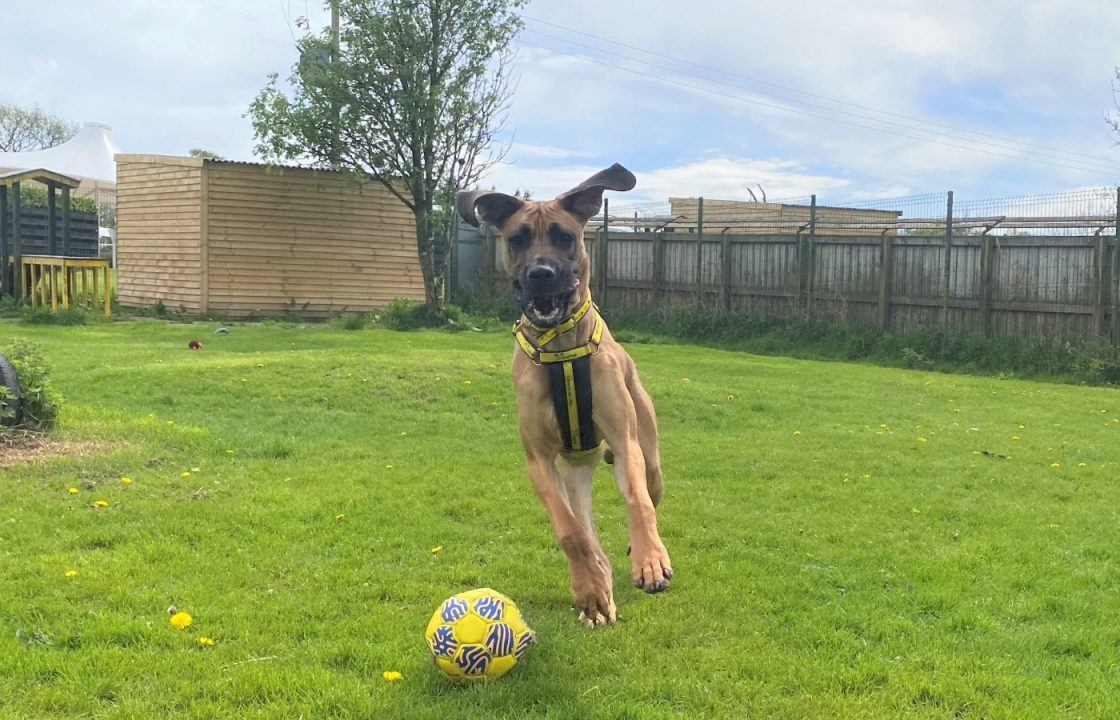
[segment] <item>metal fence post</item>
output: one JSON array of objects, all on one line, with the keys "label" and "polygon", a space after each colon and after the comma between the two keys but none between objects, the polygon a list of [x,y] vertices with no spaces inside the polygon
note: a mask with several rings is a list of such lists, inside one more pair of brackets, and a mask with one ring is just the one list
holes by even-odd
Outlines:
[{"label": "metal fence post", "polygon": [[599,290],[600,302],[605,301],[608,279],[608,260],[609,228],[609,200],[604,197],[603,205],[602,243],[597,256],[600,262],[599,283]]},{"label": "metal fence post", "polygon": [[1110,282],[1112,295],[1111,308],[1111,336],[1113,345],[1120,346],[1120,187],[1116,188],[1116,214],[1111,263],[1111,275]]},{"label": "metal fence post", "polygon": [[806,287],[805,300],[806,315],[812,316],[812,303],[815,290],[815,276],[817,248],[816,243],[817,208],[817,195],[811,194],[809,229],[806,276],[805,287]]},{"label": "metal fence post", "polygon": [[704,218],[704,197],[698,199],[697,221],[696,260],[696,281],[697,303],[698,308],[702,306],[704,299],[703,276],[703,264]]},{"label": "metal fence post", "polygon": [[947,196],[946,231],[943,264],[942,309],[941,325],[947,329],[949,322],[950,297],[951,285],[951,250],[953,234],[953,191],[948,191]]}]

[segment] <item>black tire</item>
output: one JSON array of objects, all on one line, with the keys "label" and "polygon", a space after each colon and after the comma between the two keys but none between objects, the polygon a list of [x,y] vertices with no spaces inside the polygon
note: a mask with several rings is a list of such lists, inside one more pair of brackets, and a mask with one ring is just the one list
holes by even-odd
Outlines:
[{"label": "black tire", "polygon": [[0,420],[0,424],[10,426],[19,425],[22,421],[22,392],[17,373],[6,356],[0,355],[0,387],[4,387],[8,392],[9,397],[4,403],[5,408],[14,409],[14,417],[7,417],[7,412]]}]

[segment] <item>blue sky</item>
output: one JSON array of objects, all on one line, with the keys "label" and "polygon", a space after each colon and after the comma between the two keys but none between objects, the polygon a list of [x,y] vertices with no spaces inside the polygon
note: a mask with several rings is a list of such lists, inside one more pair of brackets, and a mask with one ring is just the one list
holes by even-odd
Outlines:
[{"label": "blue sky", "polygon": [[[611,162],[622,161],[640,177],[633,201],[662,200],[671,195],[742,197],[760,183],[772,198],[817,193],[828,202],[951,190],[965,197],[1003,196],[1120,183],[1120,152],[1108,135],[1102,116],[1112,108],[1111,77],[1120,60],[1120,4],[1113,0],[944,2],[825,0],[794,2],[532,1],[526,9],[527,30],[517,48],[518,83],[510,113],[510,153],[487,181],[503,189],[530,188],[540,197],[557,193]],[[271,71],[287,72],[294,59],[295,18],[309,14],[313,28],[326,23],[320,3],[301,0],[195,0],[191,2],[68,0],[58,2],[4,3],[1,36],[7,66],[0,75],[0,100],[39,106],[73,120],[109,122],[125,152],[179,154],[200,146],[234,159],[253,159],[251,126],[242,114]],[[646,53],[602,40],[654,51]]]}]

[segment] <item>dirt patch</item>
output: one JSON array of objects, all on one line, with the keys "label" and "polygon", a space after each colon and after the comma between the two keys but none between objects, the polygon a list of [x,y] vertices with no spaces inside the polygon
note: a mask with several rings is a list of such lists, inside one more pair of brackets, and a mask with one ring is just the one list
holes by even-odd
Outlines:
[{"label": "dirt patch", "polygon": [[59,457],[83,457],[108,452],[113,446],[102,443],[75,441],[52,437],[41,433],[23,430],[4,430],[0,435],[0,469],[10,468],[20,464],[40,464]]}]

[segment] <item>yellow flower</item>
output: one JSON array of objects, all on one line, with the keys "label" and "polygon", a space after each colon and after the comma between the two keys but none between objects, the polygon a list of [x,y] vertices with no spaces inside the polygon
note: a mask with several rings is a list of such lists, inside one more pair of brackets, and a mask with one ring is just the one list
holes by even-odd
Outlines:
[{"label": "yellow flower", "polygon": [[403,680],[403,676],[400,672],[394,671],[384,671],[383,674],[383,678],[388,682],[394,682]]},{"label": "yellow flower", "polygon": [[437,554],[442,551],[443,547],[442,545],[438,545],[431,548],[431,553],[433,554]]},{"label": "yellow flower", "polygon": [[225,453],[228,455],[233,455],[234,453],[235,452],[231,449],[226,449]]},{"label": "yellow flower", "polygon": [[395,467],[391,464],[388,464],[385,466],[387,470],[390,470],[394,468]]},{"label": "yellow flower", "polygon": [[199,467],[193,467],[189,469],[192,472],[201,472],[201,468]]},{"label": "yellow flower", "polygon": [[68,489],[68,493],[71,494],[78,494],[80,490],[76,487],[71,487],[69,488]]},{"label": "yellow flower", "polygon": [[183,630],[190,626],[193,622],[192,616],[185,612],[180,611],[172,615],[169,620],[172,627],[178,630]]},{"label": "yellow flower", "polygon": [[735,398],[735,396],[733,395],[728,395],[727,399],[730,400],[734,400]]},{"label": "yellow flower", "polygon": [[800,430],[795,430],[793,433],[794,436],[800,436],[801,434]]},{"label": "yellow flower", "polygon": [[1079,464],[1078,462],[1078,467],[1086,467],[1087,465],[1088,464],[1084,462],[1080,462]]},{"label": "yellow flower", "polygon": [[920,442],[928,442],[928,438],[923,437],[919,437],[918,440]]},{"label": "yellow flower", "polygon": [[912,513],[915,514],[920,514],[921,512],[922,511],[917,508],[912,508]]},{"label": "yellow flower", "polygon": [[1021,438],[1017,435],[1011,437],[1011,439],[1014,441],[1019,441],[1020,439]]},{"label": "yellow flower", "polygon": [[472,381],[468,380],[466,380],[462,383],[465,385],[471,385],[472,383]]},{"label": "yellow flower", "polygon": [[208,647],[212,646],[216,643],[212,638],[205,636],[200,636],[198,640],[200,646],[204,647]]},{"label": "yellow flower", "polygon": [[131,478],[132,477],[125,476],[120,478],[120,481],[124,484],[130,484],[133,482]]},{"label": "yellow flower", "polygon": [[340,522],[345,519],[345,515],[343,514],[337,514],[334,518],[336,522]]},{"label": "yellow flower", "polygon": [[183,471],[180,475],[181,478],[187,478],[191,475],[190,471]]},{"label": "yellow flower", "polygon": [[77,576],[78,572],[75,570],[68,570],[63,574],[67,578],[73,578]]},{"label": "yellow flower", "polygon": [[175,421],[171,420],[167,420],[169,421],[166,421],[166,424],[170,426],[175,424]]},{"label": "yellow flower", "polygon": [[104,500],[98,500],[93,503],[93,505],[100,508],[104,508],[109,506],[108,502]]},{"label": "yellow flower", "polygon": [[1061,467],[1060,463],[1055,462],[1050,465],[1050,467],[1056,469]]}]

